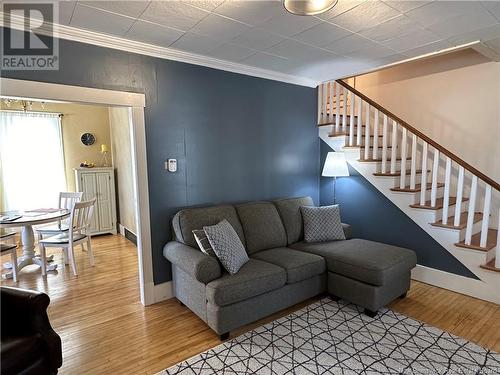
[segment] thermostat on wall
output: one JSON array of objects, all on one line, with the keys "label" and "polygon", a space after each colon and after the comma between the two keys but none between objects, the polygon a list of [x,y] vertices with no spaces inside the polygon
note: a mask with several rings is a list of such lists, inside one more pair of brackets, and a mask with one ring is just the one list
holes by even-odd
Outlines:
[{"label": "thermostat on wall", "polygon": [[176,172],[177,170],[177,159],[168,159],[168,160],[165,164],[166,169],[170,172]]}]

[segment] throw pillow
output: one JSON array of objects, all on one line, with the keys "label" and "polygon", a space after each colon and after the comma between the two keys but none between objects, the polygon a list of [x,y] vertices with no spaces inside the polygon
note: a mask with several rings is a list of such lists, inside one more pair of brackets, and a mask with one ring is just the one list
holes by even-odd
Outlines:
[{"label": "throw pillow", "polygon": [[192,232],[194,236],[196,242],[201,251],[206,254],[210,256],[216,257],[216,255],[212,248],[204,230],[202,229],[200,230],[193,230]]},{"label": "throw pillow", "polygon": [[226,270],[232,275],[236,274],[239,270],[249,259],[245,249],[239,237],[234,229],[228,221],[225,219],[218,224],[204,227],[204,230],[211,246],[216,255]]},{"label": "throw pillow", "polygon": [[333,205],[331,206],[315,207],[301,206],[301,210],[304,223],[304,238],[305,242],[323,242],[335,240],[344,240],[346,239],[341,222],[339,205]]}]

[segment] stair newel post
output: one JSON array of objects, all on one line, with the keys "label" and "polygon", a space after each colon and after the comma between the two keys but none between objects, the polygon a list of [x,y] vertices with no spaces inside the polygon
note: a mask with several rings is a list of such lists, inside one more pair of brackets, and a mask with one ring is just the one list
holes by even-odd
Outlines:
[{"label": "stair newel post", "polygon": [[[489,219],[491,206],[491,196],[492,190],[491,186],[487,184],[485,190],[485,194],[483,210],[482,222],[480,242],[480,247],[486,247],[488,236]],[[500,246],[500,242],[497,242],[497,247]]]},{"label": "stair newel post", "polygon": [[403,127],[402,129],[401,148],[401,163],[400,161],[401,166],[400,185],[400,189],[404,189],[405,188],[406,180],[406,170],[407,148],[407,129]]},{"label": "stair newel post", "polygon": [[397,139],[397,122],[393,120],[392,121],[392,127],[391,156],[390,174],[396,174],[397,151],[398,144]]},{"label": "stair newel post", "polygon": [[350,111],[350,117],[349,136],[349,146],[353,146],[354,144],[354,114],[355,98],[355,94],[352,92],[350,92],[351,96]]},{"label": "stair newel post", "polygon": [[378,144],[379,124],[379,110],[375,108],[374,113],[374,121],[373,140],[373,159],[378,159]]},{"label": "stair newel post", "polygon": [[432,176],[431,197],[431,207],[436,207],[437,193],[438,174],[439,170],[439,163],[440,153],[439,151],[436,147],[434,150],[433,164],[432,171]]},{"label": "stair newel post", "polygon": [[426,195],[427,177],[427,172],[428,150],[428,143],[424,141],[423,143],[422,150],[421,172],[421,187],[423,187],[420,192],[420,205],[425,205],[426,199]]},{"label": "stair newel post", "polygon": [[463,193],[464,175],[465,169],[461,166],[459,166],[457,185],[457,193],[454,218],[454,222],[453,224],[456,228],[460,225],[462,205]]},{"label": "stair newel post", "polygon": [[449,200],[450,195],[451,173],[451,158],[447,157],[446,160],[445,174],[444,189],[443,203],[442,214],[442,222],[445,226],[446,225],[448,220]]},{"label": "stair newel post", "polygon": [[[387,135],[388,119],[386,114],[384,114],[383,116],[383,120],[382,141],[382,159],[381,172],[386,174],[387,170],[387,165],[386,167],[387,161],[387,140],[388,136]],[[376,134],[375,137],[379,137]]]},{"label": "stair newel post", "polygon": [[[410,180],[410,189],[415,189],[416,185],[416,177],[417,155],[417,136],[414,134],[412,134],[412,144],[411,159]],[[422,185],[421,184],[421,188],[424,189],[427,187]]]},{"label": "stair newel post", "polygon": [[347,89],[342,87],[343,92],[342,101],[342,132],[346,133],[347,119],[347,113],[348,97],[348,93]]},{"label": "stair newel post", "polygon": [[370,104],[366,103],[365,124],[365,132],[364,153],[364,159],[366,160],[370,158],[370,153],[369,155],[370,147]]},{"label": "stair newel post", "polygon": [[336,91],[335,110],[335,133],[338,133],[340,128],[340,92],[341,86],[337,83],[335,83],[336,87]]},{"label": "stair newel post", "polygon": [[357,143],[356,141],[357,146],[361,146],[362,142],[362,112],[363,102],[360,96],[358,99],[358,103],[357,122],[356,120],[357,126]]},{"label": "stair newel post", "polygon": [[467,225],[466,227],[465,242],[466,245],[471,245],[473,226],[476,200],[477,190],[477,184],[478,180],[477,176],[473,175],[471,185],[468,208]]},{"label": "stair newel post", "polygon": [[318,87],[317,96],[318,94],[318,107],[317,120],[318,124],[322,123],[322,117],[323,99],[323,84],[319,84]]}]

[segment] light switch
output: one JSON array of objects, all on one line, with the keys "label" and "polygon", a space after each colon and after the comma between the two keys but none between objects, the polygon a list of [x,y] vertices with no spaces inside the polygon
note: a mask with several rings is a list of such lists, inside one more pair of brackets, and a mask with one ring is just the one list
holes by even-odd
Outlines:
[{"label": "light switch", "polygon": [[165,169],[169,171],[170,172],[176,172],[177,170],[177,159],[167,159],[169,160],[165,162]]}]

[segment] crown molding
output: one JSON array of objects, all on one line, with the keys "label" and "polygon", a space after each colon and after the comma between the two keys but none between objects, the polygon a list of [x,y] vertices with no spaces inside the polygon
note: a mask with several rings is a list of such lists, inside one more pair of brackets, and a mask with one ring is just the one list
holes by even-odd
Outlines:
[{"label": "crown molding", "polygon": [[[131,40],[124,38],[64,25],[53,24],[55,33],[43,28],[38,29],[39,32],[46,35],[53,35],[58,38],[129,52],[144,55],[198,65],[240,74],[288,83],[302,86],[313,87],[315,88],[320,82],[308,78],[281,73],[274,71],[250,66],[174,49]],[[9,27],[20,30],[24,30],[24,19],[10,16],[11,20]],[[0,26],[4,27],[4,13],[0,11]]]}]

